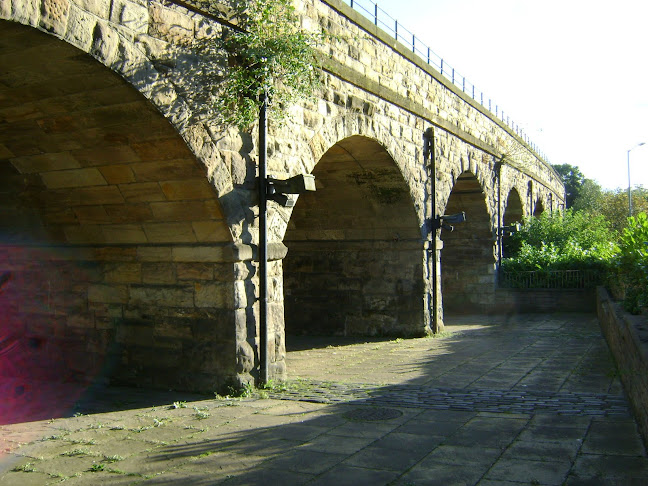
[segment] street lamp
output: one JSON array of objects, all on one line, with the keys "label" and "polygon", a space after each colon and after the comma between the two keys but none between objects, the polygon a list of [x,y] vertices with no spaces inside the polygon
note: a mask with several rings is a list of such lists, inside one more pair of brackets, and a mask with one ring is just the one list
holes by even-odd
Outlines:
[{"label": "street lamp", "polygon": [[628,178],[628,188],[629,210],[629,217],[632,217],[632,196],[631,191],[630,168],[630,152],[634,149],[639,147],[645,145],[646,142],[642,142],[627,150],[627,156]]}]

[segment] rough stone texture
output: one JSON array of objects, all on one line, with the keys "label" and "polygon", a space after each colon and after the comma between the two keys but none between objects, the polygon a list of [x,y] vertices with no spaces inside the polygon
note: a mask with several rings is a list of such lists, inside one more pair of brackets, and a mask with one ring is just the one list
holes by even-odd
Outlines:
[{"label": "rough stone texture", "polygon": [[[115,343],[128,347],[120,363],[132,371],[126,379],[168,380],[191,388],[190,367],[178,366],[176,342],[165,367],[159,353],[137,347],[157,329],[148,316],[168,330],[168,322],[220,322],[214,332],[225,341],[195,342],[183,356],[196,362],[196,388],[233,378],[240,383],[250,381],[258,362],[258,284],[253,257],[258,238],[255,178],[258,153],[256,129],[250,134],[217,125],[209,97],[216,87],[213,75],[227,74],[227,55],[219,52],[207,59],[186,46],[194,39],[221,35],[228,27],[185,7],[156,1],[6,0],[0,1],[0,62],[9,69],[0,78],[0,164],[3,213],[0,217],[3,245],[72,245],[97,252],[85,260],[101,267],[109,256],[115,264],[137,263],[140,273],[113,268],[125,281],[76,282],[78,292],[107,300],[92,303],[103,316],[102,330],[120,307],[131,324]],[[284,127],[271,127],[269,138],[269,174],[278,178],[306,172],[318,175],[318,201],[326,201],[327,211],[304,212],[320,205],[300,198],[294,211],[269,205],[269,242],[279,250],[271,259],[270,329],[272,372],[279,379],[285,373],[283,293],[292,297],[286,315],[289,321],[330,306],[338,316],[343,309],[332,286],[346,284],[353,306],[345,317],[349,333],[420,335],[430,330],[434,267],[446,301],[484,306],[494,293],[498,223],[562,206],[564,191],[556,173],[504,125],[362,17],[337,0],[303,0],[295,5],[305,28],[322,29],[340,37],[323,48],[323,83],[315,98],[288,108],[291,118]],[[452,235],[443,234],[434,259],[428,224],[435,206],[437,215],[465,209],[469,221]],[[436,139],[434,175],[423,165],[422,134],[433,125]],[[300,299],[298,284],[309,282],[301,296],[318,289],[322,298],[303,311],[293,305]],[[64,328],[82,329],[92,321],[89,302]],[[223,18],[231,18],[228,8],[204,4]],[[430,195],[430,176],[436,179],[436,194]],[[295,258],[285,257],[284,237]],[[318,259],[309,250],[315,243],[321,251]],[[120,248],[131,248],[135,253],[118,256]],[[10,269],[15,262],[3,259],[2,266]],[[504,160],[497,179],[495,162]],[[329,266],[324,272],[314,271],[315,265]],[[362,280],[359,294],[353,286],[358,279]]]},{"label": "rough stone texture", "polygon": [[597,308],[599,320],[605,337],[616,362],[618,373],[626,391],[645,444],[648,444],[648,344],[648,326],[645,316],[632,316],[623,311],[620,305],[614,302],[604,287],[598,287],[597,292]]},{"label": "rough stone texture", "polygon": [[596,308],[596,294],[595,289],[520,289],[498,288],[495,293],[495,305],[487,309],[494,313],[504,313],[513,315],[521,313],[542,313],[565,312],[593,312]]},{"label": "rough stone texture", "polygon": [[[194,264],[217,268],[219,272],[204,272],[201,284],[174,278],[179,273],[177,267],[188,263],[151,262],[154,258],[150,253],[146,257],[147,264],[131,260],[135,254],[146,254],[146,247],[116,253],[95,248],[77,248],[71,253],[64,247],[3,246],[0,250],[2,276],[8,279],[2,286],[2,315],[12,316],[8,322],[3,320],[0,330],[17,345],[9,350],[16,362],[14,368],[0,370],[4,374],[26,373],[49,379],[111,380],[118,383],[187,388],[211,392],[237,382],[233,313],[232,280],[232,264],[216,260]],[[205,377],[193,382],[195,373],[205,373]]]}]

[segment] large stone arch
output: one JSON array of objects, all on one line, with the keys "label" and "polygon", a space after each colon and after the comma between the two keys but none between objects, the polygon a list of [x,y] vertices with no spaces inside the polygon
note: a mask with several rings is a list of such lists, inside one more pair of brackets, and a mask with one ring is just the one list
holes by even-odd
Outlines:
[{"label": "large stone arch", "polygon": [[443,243],[441,254],[441,273],[444,313],[480,311],[488,308],[492,303],[495,287],[496,250],[492,218],[488,208],[488,199],[483,184],[473,172],[466,170],[455,179],[453,187],[445,206],[445,214],[453,214],[463,211],[466,215],[466,221],[456,225],[451,232],[449,228],[441,229],[441,239]]},{"label": "large stone arch", "polygon": [[[222,127],[210,126],[203,99],[198,95],[200,83],[211,83],[208,77],[197,75],[203,65],[213,63],[215,59],[201,59],[185,47],[199,35],[199,31],[215,33],[223,26],[198,18],[194,19],[189,12],[176,12],[181,7],[152,3],[145,5],[129,2],[114,8],[108,3],[87,4],[70,1],[23,0],[3,3],[0,7],[0,23],[19,24],[35,29],[85,53],[118,75],[151,103],[177,131],[198,160],[205,166],[208,179],[216,191],[235,242],[250,243],[243,228],[249,213],[246,205],[249,201],[236,191],[230,167],[232,154],[238,154],[248,142],[238,130],[229,129],[222,133]],[[173,74],[169,75],[168,63],[174,64]],[[177,85],[183,85],[183,91],[176,89]],[[225,57],[219,61],[227,64]]]},{"label": "large stone arch", "polygon": [[[238,379],[236,352],[235,308],[245,303],[234,303],[235,258],[232,237],[216,189],[208,182],[209,172],[197,159],[171,123],[127,81],[74,46],[30,27],[0,20],[2,66],[9,69],[1,79],[3,130],[0,136],[0,161],[3,213],[1,233],[0,270],[4,281],[1,308],[8,318],[3,321],[2,336],[14,341],[29,366],[11,368],[32,378],[100,380],[211,391]],[[148,95],[157,92],[148,86]]]},{"label": "large stone arch", "polygon": [[294,209],[284,240],[289,251],[284,261],[284,275],[286,334],[357,335],[378,335],[419,336],[425,334],[423,263],[421,229],[410,195],[409,185],[387,149],[374,139],[353,134],[340,140],[324,152],[313,171],[318,187],[316,193],[302,195]]}]

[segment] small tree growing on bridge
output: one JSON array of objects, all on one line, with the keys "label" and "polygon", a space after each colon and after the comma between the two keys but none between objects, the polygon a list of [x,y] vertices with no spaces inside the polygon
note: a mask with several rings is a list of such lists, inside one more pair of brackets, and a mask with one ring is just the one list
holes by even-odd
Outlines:
[{"label": "small tree growing on bridge", "polygon": [[241,20],[239,25],[240,29],[228,32],[221,38],[208,41],[225,50],[229,55],[229,68],[223,80],[216,105],[224,123],[234,125],[243,131],[253,125],[258,118],[263,96],[267,96],[269,117],[280,122],[286,115],[286,106],[302,98],[310,96],[319,87],[320,77],[315,47],[323,36],[301,30],[298,16],[290,0],[262,0],[244,1],[236,1],[235,7]]}]

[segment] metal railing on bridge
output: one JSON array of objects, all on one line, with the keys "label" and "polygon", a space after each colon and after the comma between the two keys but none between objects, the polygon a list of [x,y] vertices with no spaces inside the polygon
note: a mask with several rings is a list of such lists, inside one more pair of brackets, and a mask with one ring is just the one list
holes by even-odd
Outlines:
[{"label": "metal railing on bridge", "polygon": [[378,27],[391,35],[405,47],[418,56],[429,65],[433,67],[449,81],[493,114],[498,119],[524,140],[527,145],[546,161],[548,161],[547,157],[539,150],[538,146],[531,141],[526,133],[497,105],[464,76],[460,74],[440,56],[433,51],[410,31],[393,18],[376,3],[370,0],[344,0],[349,6],[370,20]]},{"label": "metal railing on bridge", "polygon": [[530,289],[586,289],[593,288],[602,283],[603,277],[602,272],[594,270],[568,270],[546,271],[538,270],[540,271],[501,271],[499,274],[499,286],[505,288]]}]

